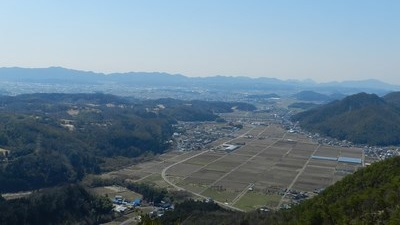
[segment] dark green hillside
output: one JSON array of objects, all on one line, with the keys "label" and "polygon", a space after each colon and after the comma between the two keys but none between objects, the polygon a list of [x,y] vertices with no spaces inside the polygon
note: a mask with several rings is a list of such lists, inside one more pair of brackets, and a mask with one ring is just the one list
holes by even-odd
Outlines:
[{"label": "dark green hillside", "polygon": [[74,185],[67,186],[40,191],[33,194],[27,198],[5,201],[0,199],[0,224],[23,224],[30,225],[63,224],[81,224],[83,225],[98,224],[109,221],[113,216],[111,211],[112,209],[112,204],[110,200],[104,197],[95,196],[87,192],[83,187]]},{"label": "dark green hillside", "polygon": [[347,97],[342,100],[333,102],[298,114],[292,117],[292,121],[299,121],[301,126],[305,129],[325,135],[337,138],[351,141],[355,143],[374,145],[393,145],[400,144],[400,112],[398,108],[388,103],[383,99],[373,94],[361,93]]},{"label": "dark green hillside", "polygon": [[6,159],[0,160],[0,192],[27,190],[51,186],[63,183],[77,182],[86,174],[99,172],[103,159],[116,156],[131,157],[137,157],[149,152],[156,154],[164,152],[168,146],[165,142],[170,138],[172,130],[171,123],[168,119],[156,118],[145,118],[135,115],[131,110],[100,108],[82,109],[79,114],[67,119],[69,125],[73,126],[73,130],[63,126],[67,122],[54,118],[49,115],[34,116],[23,114],[0,113],[0,147],[11,151]]},{"label": "dark green hillside", "polygon": [[388,94],[383,97],[384,100],[389,103],[397,106],[400,107],[400,92],[392,92]]},{"label": "dark green hillside", "polygon": [[297,103],[293,103],[288,106],[288,108],[294,108],[306,110],[314,108],[318,106],[319,106],[319,104],[304,102],[295,102]]},{"label": "dark green hillside", "polygon": [[275,212],[266,213],[258,212],[253,212],[245,214],[224,210],[219,207],[203,203],[194,203],[186,202],[183,209],[178,204],[176,212],[167,213],[165,217],[160,221],[152,221],[146,220],[142,224],[219,224],[242,225],[246,224],[257,225],[267,224],[282,225],[321,225],[350,224],[391,224],[395,225],[400,224],[400,157],[396,157],[383,161],[375,163],[368,167],[360,170],[354,174],[347,176],[340,181],[329,187],[319,195],[287,210],[283,209]]},{"label": "dark green hillside", "polygon": [[319,93],[312,91],[303,91],[294,95],[295,98],[299,100],[306,101],[322,101],[320,102],[329,101],[331,98],[329,96]]}]

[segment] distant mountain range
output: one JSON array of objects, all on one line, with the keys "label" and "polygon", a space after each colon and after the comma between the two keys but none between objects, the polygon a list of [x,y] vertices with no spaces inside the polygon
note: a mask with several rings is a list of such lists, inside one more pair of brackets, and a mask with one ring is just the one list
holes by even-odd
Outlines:
[{"label": "distant mountain range", "polygon": [[327,93],[339,93],[352,94],[360,92],[377,93],[375,94],[382,95],[392,91],[400,90],[400,86],[392,85],[376,80],[351,81],[323,83],[318,83],[308,80],[303,81],[293,80],[281,80],[273,78],[260,78],[238,77],[221,76],[207,77],[187,77],[179,74],[173,75],[166,73],[150,72],[143,72],[115,73],[107,74],[67,69],[59,67],[41,68],[30,69],[30,68],[9,67],[5,68],[0,68],[0,88],[2,83],[7,82],[35,84],[80,85],[90,85],[94,86],[99,85],[109,87],[110,92],[113,93],[113,87],[118,86],[160,88],[182,87],[189,88],[193,87],[204,88],[210,90],[225,90],[252,91],[256,90],[263,91],[282,91],[294,93],[305,90],[317,91]]},{"label": "distant mountain range", "polygon": [[387,95],[381,98],[374,94],[359,93],[312,109],[298,114],[291,118],[295,121],[299,121],[301,126],[305,129],[343,140],[348,140],[359,144],[382,145],[396,145],[400,144],[400,92],[395,92]]}]

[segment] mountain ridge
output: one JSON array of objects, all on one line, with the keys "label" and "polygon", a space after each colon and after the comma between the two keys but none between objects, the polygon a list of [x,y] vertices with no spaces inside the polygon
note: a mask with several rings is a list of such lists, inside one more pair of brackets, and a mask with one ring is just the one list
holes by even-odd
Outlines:
[{"label": "mountain ridge", "polygon": [[256,78],[240,76],[226,76],[196,77],[190,77],[179,74],[171,74],[163,72],[136,72],[114,73],[103,73],[70,69],[59,67],[37,68],[7,67],[0,67],[0,81],[17,82],[60,83],[93,84],[110,83],[114,83],[137,86],[143,85],[154,86],[202,86],[214,88],[231,88],[248,89],[250,85],[254,89],[263,89],[267,88],[272,89],[286,89],[297,90],[300,88],[305,88],[318,89],[326,91],[330,90],[333,92],[340,90],[347,90],[351,89],[369,92],[375,92],[379,90],[381,95],[388,91],[400,90],[400,86],[390,84],[376,80],[347,81],[339,82],[317,83],[311,80],[282,80],[275,78],[262,77]]}]

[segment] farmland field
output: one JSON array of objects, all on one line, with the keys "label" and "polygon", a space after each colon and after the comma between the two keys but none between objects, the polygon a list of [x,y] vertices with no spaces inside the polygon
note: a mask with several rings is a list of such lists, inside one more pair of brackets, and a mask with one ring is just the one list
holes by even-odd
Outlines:
[{"label": "farmland field", "polygon": [[[174,151],[163,154],[155,160],[143,163],[107,174],[107,176],[123,177],[138,182],[152,183],[158,186],[190,191],[198,196],[211,198],[218,202],[247,211],[263,206],[275,208],[292,201],[288,190],[294,190],[300,193],[311,193],[324,188],[339,180],[346,175],[354,172],[362,166],[362,164],[343,163],[336,160],[327,160],[323,157],[332,158],[344,157],[363,158],[362,149],[328,146],[323,146],[310,140],[307,136],[297,133],[292,133],[282,128],[279,124],[270,123],[266,125],[260,125],[248,124],[242,129],[235,132],[234,137],[224,142],[220,140],[213,142],[211,147],[206,150],[192,151]],[[223,143],[235,144],[240,143],[239,148],[233,151],[226,151],[221,147]],[[311,156],[317,156],[322,158],[315,158]]]}]

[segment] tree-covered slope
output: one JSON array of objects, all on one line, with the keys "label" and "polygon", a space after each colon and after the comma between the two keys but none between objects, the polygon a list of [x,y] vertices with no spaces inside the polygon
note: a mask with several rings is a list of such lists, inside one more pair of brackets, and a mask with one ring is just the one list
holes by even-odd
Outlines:
[{"label": "tree-covered slope", "polygon": [[375,145],[391,145],[400,144],[400,112],[398,108],[388,103],[383,99],[373,94],[361,93],[347,97],[342,100],[333,102],[295,115],[291,119],[299,122],[304,129],[340,139],[345,139],[355,143]]},{"label": "tree-covered slope", "polygon": [[400,107],[400,92],[392,92],[388,94],[384,96],[383,95],[383,99],[387,102],[396,106]]},{"label": "tree-covered slope", "polygon": [[245,103],[223,103],[199,101],[182,101],[171,99],[144,101],[97,93],[98,94],[30,94],[15,96],[0,96],[0,192],[10,192],[34,189],[79,181],[88,173],[96,173],[109,166],[108,162],[110,158],[123,157],[127,160],[165,152],[168,148],[173,131],[172,125],[178,120],[193,121],[213,121],[218,117],[215,112],[230,112],[234,106],[248,111],[255,107]]},{"label": "tree-covered slope", "polygon": [[70,224],[81,224],[83,225],[98,224],[109,221],[112,217],[112,203],[108,198],[93,195],[87,191],[82,186],[74,185],[67,185],[69,186],[60,187],[33,193],[33,194],[26,198],[5,201],[4,199],[0,199],[0,224],[8,225],[17,224],[35,225]]},{"label": "tree-covered slope", "polygon": [[306,101],[318,101],[322,102],[331,100],[329,96],[317,92],[311,91],[303,91],[294,95],[295,98],[299,100]]}]

